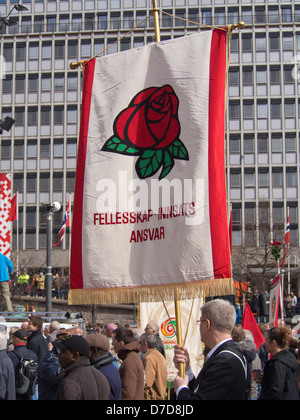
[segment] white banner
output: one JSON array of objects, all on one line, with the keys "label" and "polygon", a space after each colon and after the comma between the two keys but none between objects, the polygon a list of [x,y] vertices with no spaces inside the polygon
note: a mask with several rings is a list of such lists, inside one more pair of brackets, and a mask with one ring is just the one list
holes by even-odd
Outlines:
[{"label": "white banner", "polygon": [[281,293],[281,276],[279,273],[273,280],[271,284],[270,295],[270,299],[269,320],[269,327],[272,328],[277,326],[278,322],[278,314],[280,301]]},{"label": "white banner", "polygon": [[138,293],[141,301],[152,301],[163,296],[165,300],[172,300],[174,290],[178,287],[182,300],[199,296],[199,290],[216,295],[230,293],[232,286],[228,233],[224,154],[226,47],[227,32],[215,29],[90,60],[85,66],[81,126],[78,155],[74,203],[71,256],[71,280],[70,303],[111,303],[135,301]]},{"label": "white banner", "polygon": [[[173,362],[174,352],[174,346],[177,342],[175,333],[171,323],[176,327],[175,309],[173,301],[167,301],[165,304],[167,311],[162,303],[158,302],[152,303],[140,303],[140,323],[141,329],[144,329],[149,321],[155,321],[160,327],[159,334],[165,347],[168,375],[168,383],[173,381],[178,372]],[[197,298],[193,300],[186,300],[180,301],[182,332],[182,340],[186,339],[184,346],[188,349],[192,368],[196,377],[203,364],[203,345],[201,341],[199,325],[195,322],[200,319],[200,309],[203,304],[203,298]]]}]

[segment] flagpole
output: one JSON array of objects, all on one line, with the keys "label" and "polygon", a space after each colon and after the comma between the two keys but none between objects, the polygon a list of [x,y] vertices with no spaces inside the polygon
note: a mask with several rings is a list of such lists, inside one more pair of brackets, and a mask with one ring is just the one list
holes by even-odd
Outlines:
[{"label": "flagpole", "polygon": [[19,195],[17,190],[16,195],[16,212],[17,230],[17,246],[16,263],[16,269],[17,275],[18,277],[19,269],[19,222],[18,205],[18,197]]},{"label": "flagpole", "polygon": [[153,8],[154,21],[155,33],[155,40],[156,42],[160,42],[160,36],[159,19],[159,10],[157,7],[157,0],[152,0]]},{"label": "flagpole", "polygon": [[[183,345],[182,338],[181,314],[180,304],[179,293],[178,287],[176,287],[175,292],[175,309],[176,325],[176,329],[177,343],[180,347]],[[179,376],[184,379],[185,373],[185,367],[184,363],[179,363],[178,369],[179,371]]]},{"label": "flagpole", "polygon": [[70,207],[69,224],[69,275],[70,273],[70,266],[71,250],[71,236],[72,220],[72,209],[71,211],[72,203],[72,194],[69,193]]},{"label": "flagpole", "polygon": [[[288,256],[288,294],[290,294],[291,290],[290,273],[290,251],[289,253],[290,249],[290,239],[287,245],[288,249],[287,248]],[[289,207],[287,207],[287,218],[289,224]]]}]

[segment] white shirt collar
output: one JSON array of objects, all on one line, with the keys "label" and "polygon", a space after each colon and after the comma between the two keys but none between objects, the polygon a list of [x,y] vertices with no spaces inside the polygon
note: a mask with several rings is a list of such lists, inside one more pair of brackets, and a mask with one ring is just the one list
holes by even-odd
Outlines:
[{"label": "white shirt collar", "polygon": [[232,340],[232,338],[228,338],[224,340],[223,340],[213,347],[207,355],[207,359],[209,359],[218,348],[223,344],[228,341]]}]

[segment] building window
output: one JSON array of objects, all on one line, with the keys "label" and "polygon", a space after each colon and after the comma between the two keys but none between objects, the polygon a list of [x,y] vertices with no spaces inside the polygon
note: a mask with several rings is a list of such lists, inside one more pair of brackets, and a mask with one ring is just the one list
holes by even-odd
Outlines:
[{"label": "building window", "polygon": [[271,118],[281,118],[281,100],[271,100]]},{"label": "building window", "polygon": [[238,102],[231,101],[229,104],[229,118],[232,119],[239,119],[240,117],[240,103]]},{"label": "building window", "polygon": [[28,92],[30,93],[34,93],[38,92],[38,75],[33,74],[29,74],[28,79]]},{"label": "building window", "polygon": [[286,171],[286,179],[287,187],[297,187],[297,172],[296,168],[287,168]]},{"label": "building window", "polygon": [[288,7],[282,7],[282,22],[285,23],[291,23],[292,21],[292,11],[290,6],[286,6]]},{"label": "building window", "polygon": [[37,43],[30,43],[29,46],[29,60],[38,60],[39,56],[39,44]]},{"label": "building window", "polygon": [[42,46],[42,59],[51,59],[52,55],[52,44],[50,43],[43,43]]},{"label": "building window", "polygon": [[283,186],[283,175],[282,168],[273,168],[272,171],[272,184],[274,188],[282,188]]},{"label": "building window", "polygon": [[244,34],[246,35],[242,36],[242,51],[245,52],[252,52],[252,35],[250,34]]},{"label": "building window", "polygon": [[65,55],[65,42],[63,41],[57,41],[55,44],[55,59],[64,59]]},{"label": "building window", "polygon": [[269,187],[269,172],[268,168],[259,168],[258,175],[258,186],[261,187]]},{"label": "building window", "polygon": [[280,42],[279,33],[270,33],[269,36],[269,43],[270,51],[279,51],[280,47]]},{"label": "building window", "polygon": [[56,16],[49,16],[46,18],[47,22],[47,32],[55,32],[56,30]]},{"label": "building window", "polygon": [[28,125],[37,125],[38,123],[38,108],[36,107],[29,107],[28,110]]},{"label": "building window", "polygon": [[44,125],[50,125],[51,119],[51,108],[49,107],[42,107],[41,110],[41,124]]}]

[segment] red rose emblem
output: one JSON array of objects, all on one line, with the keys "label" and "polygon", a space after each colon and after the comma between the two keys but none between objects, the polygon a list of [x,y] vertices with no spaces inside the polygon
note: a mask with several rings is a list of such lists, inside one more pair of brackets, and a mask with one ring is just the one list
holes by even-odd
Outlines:
[{"label": "red rose emblem", "polygon": [[128,107],[120,112],[114,121],[113,128],[114,135],[107,140],[101,150],[134,156],[138,155],[140,156],[136,163],[136,171],[140,179],[142,179],[152,176],[163,166],[159,179],[163,178],[170,172],[174,165],[174,159],[178,159],[189,160],[188,151],[180,139],[180,123],[178,117],[179,101],[173,89],[170,85],[165,85],[161,87],[152,87],[145,89],[137,94],[131,101]]},{"label": "red rose emblem", "polygon": [[115,136],[124,141],[132,143],[132,145],[141,148],[163,148],[168,146],[180,136],[180,125],[178,119],[178,99],[171,86],[166,85],[159,88],[149,88],[144,90],[138,94],[133,99],[127,108],[120,113],[115,120],[114,125],[114,130]]}]

